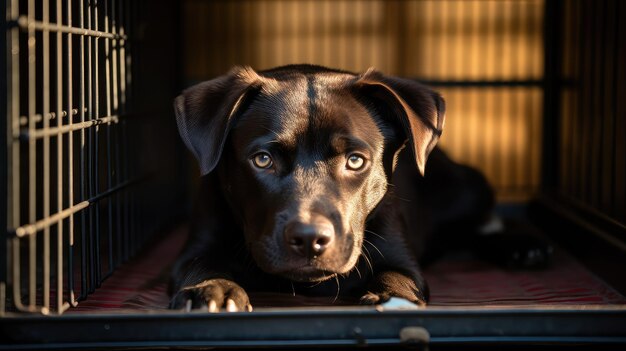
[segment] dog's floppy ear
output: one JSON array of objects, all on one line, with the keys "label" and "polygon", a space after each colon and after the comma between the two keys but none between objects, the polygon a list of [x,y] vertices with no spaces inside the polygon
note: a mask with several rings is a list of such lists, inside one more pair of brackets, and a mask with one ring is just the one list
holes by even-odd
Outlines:
[{"label": "dog's floppy ear", "polygon": [[369,97],[378,102],[384,103],[392,112],[392,116],[405,132],[414,155],[417,167],[423,176],[427,157],[435,146],[442,132],[445,118],[445,102],[441,96],[429,88],[412,80],[385,76],[381,73],[370,68],[369,70],[355,79],[354,88],[365,98]]},{"label": "dog's floppy ear", "polygon": [[179,132],[185,144],[198,160],[202,176],[206,175],[214,169],[219,160],[228,134],[236,116],[242,112],[261,88],[263,79],[255,71],[248,67],[236,67],[228,74],[211,80],[200,83],[187,89],[179,96],[175,100],[174,104]]}]

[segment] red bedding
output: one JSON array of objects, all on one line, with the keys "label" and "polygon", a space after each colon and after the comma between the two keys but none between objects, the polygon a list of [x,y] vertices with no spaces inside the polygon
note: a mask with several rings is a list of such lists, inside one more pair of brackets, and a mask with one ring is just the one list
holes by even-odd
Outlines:
[{"label": "red bedding", "polygon": [[[599,304],[626,304],[626,298],[613,289],[564,252],[558,250],[551,268],[539,271],[508,271],[487,263],[468,257],[446,258],[428,267],[424,272],[431,289],[431,306],[482,306],[486,305],[511,306]],[[177,230],[142,255],[120,267],[113,275],[106,280],[98,290],[66,313],[78,313],[124,309],[166,309],[168,304],[167,287],[167,278],[170,265],[174,261],[184,242],[186,234],[186,227]],[[268,294],[258,294],[250,296],[255,307],[311,305],[327,305],[333,303],[333,298],[308,298],[299,296]],[[350,302],[335,300],[334,304],[345,304]]]}]

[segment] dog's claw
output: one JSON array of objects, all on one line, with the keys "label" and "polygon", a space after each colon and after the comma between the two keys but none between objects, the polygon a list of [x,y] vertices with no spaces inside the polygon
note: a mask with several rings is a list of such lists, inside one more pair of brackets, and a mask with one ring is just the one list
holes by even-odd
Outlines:
[{"label": "dog's claw", "polygon": [[226,306],[226,310],[229,312],[237,312],[238,310],[238,309],[235,303],[232,299],[227,299]]},{"label": "dog's claw", "polygon": [[217,306],[217,304],[215,300],[210,300],[208,304],[208,311],[211,313],[215,313],[219,312],[219,310]]},{"label": "dog's claw", "polygon": [[418,295],[412,296],[402,296],[391,293],[386,292],[378,293],[368,292],[360,298],[359,303],[362,305],[377,305],[385,303],[389,301],[392,297],[396,297],[404,299],[410,302],[419,306],[426,306],[425,299]]},{"label": "dog's claw", "polygon": [[383,302],[380,296],[376,294],[369,292],[368,292],[360,298],[359,303],[363,305],[372,305],[379,304]]}]

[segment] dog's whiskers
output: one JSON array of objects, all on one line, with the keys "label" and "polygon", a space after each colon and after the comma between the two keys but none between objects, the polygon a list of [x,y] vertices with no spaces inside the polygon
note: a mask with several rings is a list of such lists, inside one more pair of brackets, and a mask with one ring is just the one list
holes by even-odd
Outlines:
[{"label": "dog's whiskers", "polygon": [[[379,253],[382,258],[384,258],[384,256],[380,250],[370,241],[366,239],[363,239],[365,243],[366,243],[370,245]],[[365,246],[364,247],[365,249]],[[369,254],[369,251],[368,252]]]},{"label": "dog's whiskers", "polygon": [[359,270],[357,265],[354,266],[354,267],[360,279],[362,279],[362,276],[360,270]]},{"label": "dog's whiskers", "polygon": [[337,286],[337,292],[333,301],[333,305],[336,302],[339,296],[340,290],[340,284],[339,279],[337,275],[335,275],[335,279]]},{"label": "dog's whiskers", "polygon": [[[370,260],[365,253],[365,251],[363,251],[362,250],[361,255],[365,260],[370,269],[371,273],[374,274],[373,268],[372,264]],[[367,251],[367,250],[364,246],[363,248]]]},{"label": "dog's whiskers", "polygon": [[294,297],[296,296],[295,289],[293,282],[294,281],[290,281],[292,290],[292,293]]},{"label": "dog's whiskers", "polygon": [[317,286],[324,282],[327,278],[324,272],[323,279],[323,280],[318,281],[313,284],[308,287],[311,288],[312,288]]},{"label": "dog's whiskers", "polygon": [[413,201],[410,199],[404,198],[400,196],[398,196],[398,195],[394,193],[392,194],[393,198],[406,202],[410,203]]},{"label": "dog's whiskers", "polygon": [[382,240],[385,241],[387,241],[387,239],[379,234],[370,230],[364,230],[364,232],[369,233],[376,236]]},{"label": "dog's whiskers", "polygon": [[363,253],[367,253],[367,256],[370,256],[367,258],[371,258],[371,254],[368,249],[364,244],[362,247],[364,251]]}]

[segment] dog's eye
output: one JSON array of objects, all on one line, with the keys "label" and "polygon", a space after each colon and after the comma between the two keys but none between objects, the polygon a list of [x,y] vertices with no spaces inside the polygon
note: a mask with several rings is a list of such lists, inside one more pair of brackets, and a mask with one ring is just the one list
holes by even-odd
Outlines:
[{"label": "dog's eye", "polygon": [[272,166],[273,163],[271,157],[268,153],[263,152],[256,154],[253,158],[253,162],[255,166],[259,168],[266,169]]},{"label": "dog's eye", "polygon": [[351,154],[348,158],[347,160],[346,167],[351,170],[355,171],[361,169],[365,164],[365,159],[361,156],[357,154]]}]

